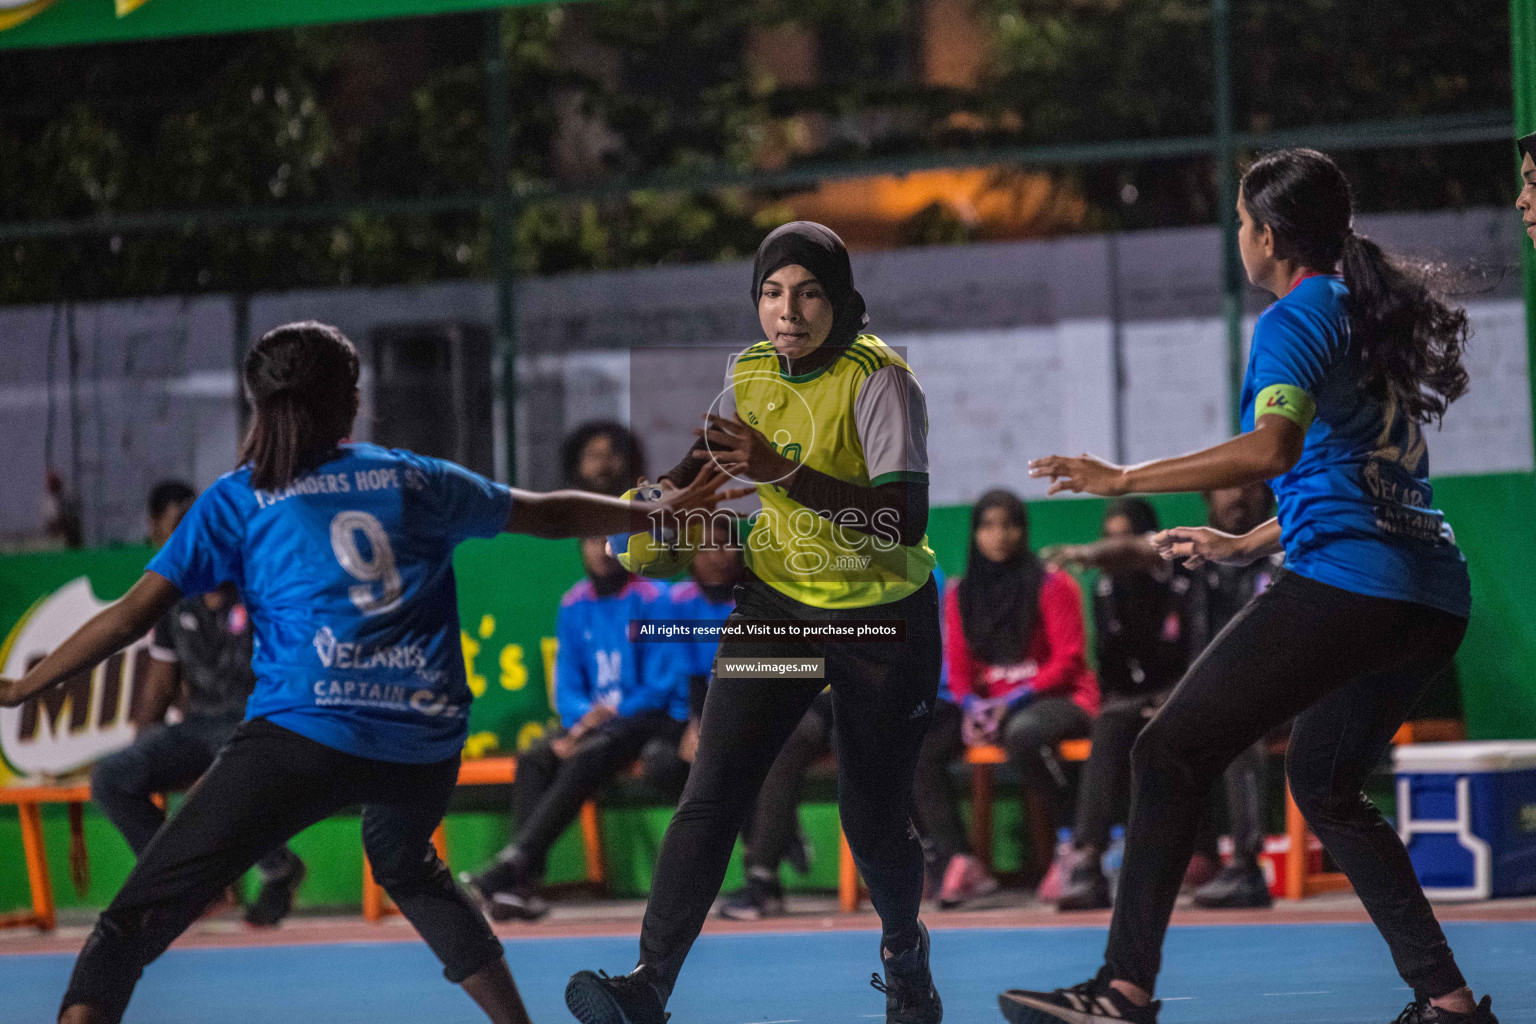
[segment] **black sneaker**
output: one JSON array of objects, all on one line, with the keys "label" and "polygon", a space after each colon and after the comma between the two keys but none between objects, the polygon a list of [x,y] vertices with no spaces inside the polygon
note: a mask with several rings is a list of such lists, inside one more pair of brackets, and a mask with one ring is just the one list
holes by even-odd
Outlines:
[{"label": "black sneaker", "polygon": [[476,876],[465,872],[460,875],[461,881],[481,908],[493,921],[502,922],[510,920],[537,921],[548,915],[550,908],[548,902],[541,897],[536,882],[517,882],[503,888],[491,888],[486,873]]},{"label": "black sneaker", "polygon": [[290,867],[283,875],[263,880],[256,899],[245,907],[243,916],[246,923],[258,927],[273,927],[289,914],[297,891],[307,875],[307,869],[303,861],[296,856],[291,855]]},{"label": "black sneaker", "polygon": [[1073,869],[1066,886],[1057,902],[1057,911],[1082,911],[1107,909],[1111,907],[1111,897],[1108,880],[1104,875],[1096,857],[1087,855]]},{"label": "black sneaker", "polygon": [[885,975],[883,983],[878,974],[871,974],[871,986],[887,996],[886,1024],[939,1024],[943,1015],[942,1003],[934,985],[929,967],[929,936],[926,927],[919,921],[919,941],[912,949],[894,956],[882,947],[881,954]]},{"label": "black sneaker", "polygon": [[662,998],[649,968],[643,965],[628,975],[613,977],[603,972],[579,971],[570,978],[565,991],[566,1005],[575,1018],[583,1024],[665,1024],[671,1014],[664,1011]]},{"label": "black sneaker", "polygon": [[783,916],[786,912],[782,886],[777,880],[748,877],[746,886],[726,899],[720,907],[720,915],[727,919],[741,921],[755,921],[771,917]]},{"label": "black sneaker", "polygon": [[1414,1002],[1410,1003],[1394,1022],[1394,1024],[1498,1024],[1497,1019],[1491,1012],[1491,997],[1486,994],[1471,1014],[1462,1014],[1435,1007],[1425,997],[1417,996]]},{"label": "black sneaker", "polygon": [[1017,989],[1001,993],[998,998],[1001,1011],[1010,1024],[1056,1024],[1063,1021],[1069,1024],[1155,1024],[1161,1002],[1155,1000],[1145,1007],[1137,1006],[1102,980],[1100,976],[1072,987],[1048,992]]},{"label": "black sneaker", "polygon": [[1242,865],[1234,863],[1226,867],[1214,878],[1198,889],[1193,898],[1194,905],[1210,909],[1260,909],[1272,907],[1273,899],[1263,872],[1256,864]]}]

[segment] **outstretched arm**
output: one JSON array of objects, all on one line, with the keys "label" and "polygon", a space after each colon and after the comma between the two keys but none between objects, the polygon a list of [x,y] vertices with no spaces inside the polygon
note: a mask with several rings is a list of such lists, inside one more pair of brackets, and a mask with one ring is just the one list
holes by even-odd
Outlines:
[{"label": "outstretched arm", "polygon": [[1183,560],[1187,567],[1196,568],[1208,562],[1238,566],[1246,565],[1282,550],[1281,528],[1277,517],[1242,535],[1233,535],[1207,527],[1178,527],[1163,531],[1153,536],[1152,542],[1160,557],[1169,560]]},{"label": "outstretched arm", "polygon": [[1152,541],[1153,535],[1108,537],[1087,544],[1075,545],[1056,545],[1042,550],[1041,558],[1050,564],[1091,568],[1109,572],[1133,570],[1155,571],[1163,568],[1163,561]]},{"label": "outstretched arm", "polygon": [[644,531],[669,524],[667,520],[687,512],[712,510],[720,503],[752,493],[752,488],[720,489],[728,477],[716,467],[710,466],[699,472],[688,486],[668,492],[657,502],[635,502],[573,490],[564,490],[546,493],[514,490],[512,507],[505,527],[506,531],[551,539]]},{"label": "outstretched arm", "polygon": [[1186,455],[1146,462],[1136,466],[1119,466],[1086,454],[1077,457],[1049,456],[1029,462],[1031,477],[1048,477],[1052,481],[1048,494],[1067,491],[1111,497],[1134,493],[1162,493],[1211,490],[1241,486],[1283,475],[1294,466],[1302,454],[1305,432],[1295,421],[1282,415],[1268,414],[1259,417],[1255,429],[1212,447]]},{"label": "outstretched arm", "polygon": [[0,679],[0,706],[17,706],[32,696],[60,683],[79,672],[91,669],[109,656],[145,634],[182,595],[177,588],[158,573],[146,571],[124,597],[96,615],[17,681]]}]

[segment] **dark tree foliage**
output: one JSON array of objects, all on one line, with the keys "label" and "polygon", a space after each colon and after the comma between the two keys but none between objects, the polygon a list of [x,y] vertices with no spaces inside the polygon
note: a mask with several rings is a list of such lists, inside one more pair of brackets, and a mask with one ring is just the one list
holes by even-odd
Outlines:
[{"label": "dark tree foliage", "polygon": [[[1204,135],[1212,130],[1209,0],[972,0],[990,50],[974,91],[922,83],[922,0],[612,0],[504,11],[513,188],[522,198],[516,228],[518,268],[542,272],[737,258],[790,213],[771,195],[738,189],[640,192],[605,201],[548,201],[549,189],[627,175],[1057,142]],[[105,214],[483,194],[491,189],[483,61],[483,14],[256,34],[7,54],[0,64],[0,220],[66,220]],[[1508,5],[1501,0],[1405,0],[1389,5],[1346,0],[1233,0],[1237,128],[1253,130],[1508,108]],[[425,281],[492,273],[488,225],[480,212],[409,214],[363,210],[322,222],[210,227],[0,244],[0,301]],[[1207,223],[1216,218],[1213,164],[1205,158],[1056,169],[1057,187],[1088,202],[1077,230]],[[1508,202],[1508,146],[1491,144],[1342,154],[1368,211]],[[748,58],[755,31],[788,24],[812,32],[818,55],[814,85],[776,83]],[[915,245],[965,242],[975,231],[941,203],[915,215],[900,236]]]}]

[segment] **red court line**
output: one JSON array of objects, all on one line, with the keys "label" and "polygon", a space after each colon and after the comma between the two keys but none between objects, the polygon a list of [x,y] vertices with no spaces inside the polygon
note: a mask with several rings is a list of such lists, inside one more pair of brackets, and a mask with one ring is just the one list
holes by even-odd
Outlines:
[{"label": "red court line", "polygon": [[[371,925],[358,917],[298,917],[275,929],[253,929],[229,921],[200,925],[175,944],[180,949],[251,948],[331,944],[420,941],[413,929],[399,917]],[[923,918],[934,931],[953,929],[1052,929],[1108,926],[1110,912],[1059,914],[1050,909],[1035,907],[928,913]],[[1173,926],[1233,926],[1368,923],[1369,919],[1357,903],[1312,908],[1283,905],[1271,911],[1218,911],[1187,909],[1174,913]],[[798,913],[761,922],[734,922],[712,917],[704,927],[705,934],[773,934],[877,929],[878,921],[871,911],[857,914]],[[638,916],[589,919],[557,918],[536,924],[496,924],[496,935],[513,942],[546,939],[637,936],[640,923]],[[1536,900],[1511,900],[1495,902],[1437,906],[1436,915],[1443,922],[1536,922]],[[48,935],[0,934],[0,955],[77,953],[89,933],[86,927],[69,927]]]}]

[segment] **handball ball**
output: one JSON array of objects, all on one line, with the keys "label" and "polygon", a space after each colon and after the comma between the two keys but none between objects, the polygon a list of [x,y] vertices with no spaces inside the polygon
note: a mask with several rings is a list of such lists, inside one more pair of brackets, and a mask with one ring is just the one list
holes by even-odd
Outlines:
[{"label": "handball ball", "polygon": [[[670,579],[685,571],[692,562],[696,549],[696,543],[690,543],[694,538],[679,539],[670,531],[662,537],[651,531],[610,535],[607,542],[609,551],[626,570],[654,579]],[[655,484],[627,491],[621,497],[625,500],[653,501],[661,498],[661,488]]]}]

